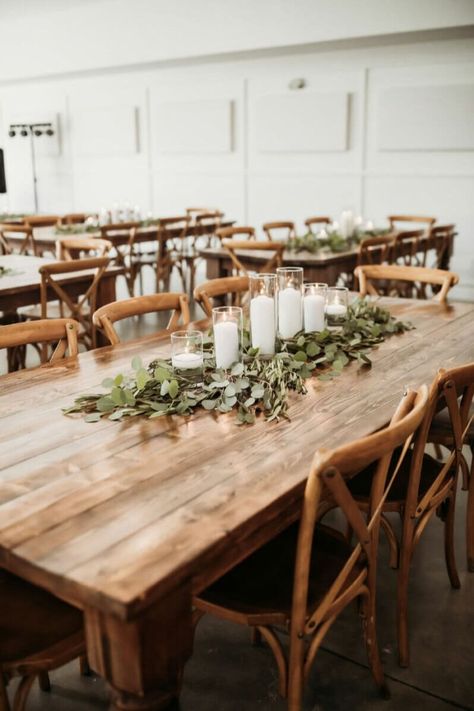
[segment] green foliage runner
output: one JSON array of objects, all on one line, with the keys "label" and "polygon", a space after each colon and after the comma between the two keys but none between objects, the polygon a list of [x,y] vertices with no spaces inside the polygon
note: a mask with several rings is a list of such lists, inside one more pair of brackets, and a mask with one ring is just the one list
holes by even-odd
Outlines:
[{"label": "green foliage runner", "polygon": [[327,330],[307,334],[301,333],[291,340],[278,343],[279,350],[271,360],[259,357],[258,349],[251,348],[249,334],[244,332],[244,362],[234,364],[230,371],[216,370],[213,354],[213,345],[211,336],[204,338],[205,364],[202,382],[197,385],[188,378],[174,371],[170,359],[157,359],[145,367],[140,358],[135,357],[132,362],[133,375],[118,374],[115,378],[107,378],[101,383],[106,392],[80,396],[71,407],[64,409],[65,414],[81,413],[87,422],[96,422],[103,418],[115,420],[142,415],[152,418],[173,414],[190,415],[199,407],[209,411],[226,412],[236,409],[238,424],[253,423],[260,412],[269,421],[288,416],[288,391],[306,392],[305,381],[316,370],[323,370],[317,377],[323,382],[339,376],[346,365],[355,360],[363,367],[371,367],[369,351],[388,337],[412,329],[412,324],[395,320],[388,311],[364,300],[357,300],[348,308],[348,317],[342,329],[337,332]]},{"label": "green foliage runner", "polygon": [[316,254],[322,251],[338,253],[351,250],[360,243],[362,239],[369,237],[384,235],[389,233],[389,229],[373,229],[375,230],[356,231],[352,237],[347,238],[336,232],[330,232],[326,237],[322,238],[310,232],[302,236],[297,236],[288,240],[287,247],[288,250],[296,253],[305,252]]}]

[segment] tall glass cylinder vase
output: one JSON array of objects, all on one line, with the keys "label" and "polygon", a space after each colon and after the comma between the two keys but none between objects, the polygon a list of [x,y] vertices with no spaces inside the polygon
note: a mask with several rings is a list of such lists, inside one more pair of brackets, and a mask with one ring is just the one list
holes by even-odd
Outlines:
[{"label": "tall glass cylinder vase", "polygon": [[277,278],[275,274],[271,274],[260,273],[250,275],[249,279],[250,301],[250,319],[251,341],[253,348],[258,348],[261,356],[273,356],[275,352],[276,326],[276,282]]},{"label": "tall glass cylinder vase", "polygon": [[306,283],[304,286],[304,329],[306,333],[325,330],[325,316],[326,296],[328,285],[325,283]]},{"label": "tall glass cylinder vase", "polygon": [[198,382],[202,381],[203,373],[203,337],[200,331],[193,330],[189,331],[176,331],[171,334],[171,356],[173,369],[176,373],[192,382]]},{"label": "tall glass cylinder vase", "polygon": [[277,291],[278,306],[278,331],[280,338],[284,340],[292,338],[303,328],[303,268],[299,267],[277,268],[278,292]]},{"label": "tall glass cylinder vase", "polygon": [[230,369],[233,364],[241,361],[242,355],[242,347],[243,315],[242,308],[233,306],[223,306],[212,309],[215,360],[217,369]]}]

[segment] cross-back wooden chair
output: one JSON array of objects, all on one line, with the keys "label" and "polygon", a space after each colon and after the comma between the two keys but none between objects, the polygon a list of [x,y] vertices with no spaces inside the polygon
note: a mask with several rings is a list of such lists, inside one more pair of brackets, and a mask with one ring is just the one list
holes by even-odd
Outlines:
[{"label": "cross-back wooden chair", "polygon": [[194,290],[194,299],[201,307],[208,317],[212,317],[212,309],[215,304],[214,300],[230,296],[232,306],[241,306],[245,297],[249,289],[249,280],[248,276],[233,276],[213,279],[205,282],[197,286]]},{"label": "cross-back wooden chair", "polygon": [[[255,271],[268,273],[273,271],[277,268],[282,266],[283,260],[283,253],[286,246],[284,242],[264,241],[247,241],[225,240],[222,243],[223,248],[228,252],[237,273],[248,275],[248,271]],[[261,265],[257,270],[254,263],[250,269],[244,264],[245,256],[236,254],[237,250],[254,251],[263,251],[272,252],[272,254],[266,262]]]},{"label": "cross-back wooden chair", "polygon": [[404,266],[426,266],[426,260],[429,243],[426,237],[426,233],[422,230],[408,230],[395,233],[393,237],[392,256],[392,262]]},{"label": "cross-back wooden chair", "polygon": [[139,229],[140,223],[135,221],[128,222],[104,225],[100,227],[101,238],[111,243],[112,247],[111,257],[112,263],[122,268],[124,275],[128,291],[131,297],[134,295],[135,285],[136,278],[140,271],[142,262],[146,258],[139,254],[136,243],[137,233]]},{"label": "cross-back wooden chair", "polygon": [[220,241],[216,236],[216,232],[220,227],[224,213],[218,210],[196,211],[196,215],[190,217],[192,221],[189,224],[188,234],[182,242],[182,248],[179,254],[179,262],[182,266],[181,273],[181,278],[186,277],[186,283],[185,287],[191,295],[194,289],[196,270],[198,261],[202,259],[199,255],[199,250],[210,247],[217,241],[220,247]]},{"label": "cross-back wooden chair", "polygon": [[332,222],[332,218],[325,216],[314,216],[306,219],[304,223],[310,233],[315,234],[313,230],[313,226],[324,227],[330,225]]},{"label": "cross-back wooden chair", "polygon": [[[391,566],[398,569],[397,594],[397,624],[400,666],[405,667],[409,665],[408,612],[408,588],[410,569],[414,553],[422,534],[433,515],[437,513],[444,525],[444,543],[446,567],[451,586],[456,589],[461,587],[456,567],[454,543],[454,518],[458,473],[463,464],[462,445],[472,421],[470,412],[474,391],[474,363],[469,365],[439,372],[430,388],[427,411],[414,440],[414,444],[396,475],[392,489],[383,505],[381,522],[391,547]],[[451,439],[447,445],[449,453],[445,460],[440,462],[424,452],[434,416],[441,407],[448,408]],[[362,510],[368,510],[372,471],[367,469],[356,476],[348,485]],[[397,513],[402,520],[402,533],[400,541],[386,513]],[[471,514],[474,506],[470,500]]]},{"label": "cross-back wooden chair", "polygon": [[60,224],[64,225],[68,225],[81,224],[85,222],[88,216],[86,213],[69,213],[64,215],[60,219]]},{"label": "cross-back wooden chair", "polygon": [[[470,467],[461,447],[458,448],[459,463],[462,476],[462,489],[468,491],[468,498],[466,516],[466,535],[467,565],[469,572],[474,572],[474,418],[474,407],[472,401],[472,394],[474,387],[474,364],[469,364],[463,370],[457,369],[445,372],[443,376],[448,382],[451,375],[455,386],[460,409],[461,429],[464,434],[463,444],[469,448],[471,453],[471,464]],[[433,444],[438,448],[437,459],[443,459],[442,447],[451,452],[456,445],[456,434],[453,430],[452,416],[447,406],[433,417],[428,435],[428,442]]]},{"label": "cross-back wooden chair", "polygon": [[156,265],[156,290],[158,291],[162,283],[164,289],[168,289],[173,268],[178,270],[184,290],[186,290],[186,267],[187,265],[186,258],[191,220],[188,215],[179,215],[159,219],[158,224],[159,233],[158,238],[159,241]]},{"label": "cross-back wooden chair", "polygon": [[75,237],[68,237],[57,240],[56,245],[56,255],[58,260],[63,261],[68,261],[81,258],[86,254],[88,257],[93,256],[107,256],[112,247],[112,242],[99,238]]},{"label": "cross-back wooden chair", "polygon": [[32,228],[36,227],[40,227],[55,226],[60,223],[61,217],[57,215],[29,215],[24,218],[24,224]]},{"label": "cross-back wooden chair", "polygon": [[391,229],[395,230],[397,223],[402,223],[405,227],[407,223],[409,224],[425,224],[425,231],[429,231],[436,221],[435,217],[428,216],[410,215],[389,215],[387,219],[388,219]]},{"label": "cross-back wooden chair", "polygon": [[[359,599],[369,664],[377,686],[385,694],[386,690],[376,636],[375,615],[376,569],[381,509],[388,494],[387,469],[394,450],[402,445],[404,453],[426,410],[427,391],[424,385],[418,392],[410,391],[404,396],[388,426],[367,437],[349,443],[334,450],[316,451],[305,489],[300,522],[292,525],[246,559],[195,598],[195,620],[203,613],[210,613],[222,618],[255,628],[269,645],[276,659],[279,673],[281,695],[288,697],[289,711],[301,711],[303,688],[318,650],[327,632],[344,608],[354,600]],[[364,517],[349,491],[346,480],[373,462],[375,469],[368,516]],[[353,548],[341,532],[316,522],[333,506],[338,506],[356,534],[357,543]],[[289,663],[275,631],[274,627],[289,628]]]},{"label": "cross-back wooden chair", "polygon": [[23,322],[0,326],[0,349],[7,349],[7,359],[9,372],[25,367],[26,350],[22,347],[32,344],[56,344],[56,345],[48,362],[53,363],[64,357],[66,353],[70,356],[76,356],[78,352],[78,345],[77,340],[79,324],[71,319],[46,319],[42,320]]},{"label": "cross-back wooden chair", "polygon": [[76,609],[45,591],[24,581],[10,573],[0,569],[0,627],[2,635],[0,649],[0,711],[11,711],[6,686],[12,678],[17,677],[21,679],[14,696],[13,711],[24,711],[28,695],[35,680],[38,678],[42,691],[50,691],[49,672],[79,657],[85,656],[85,643],[83,631],[83,616],[81,611]]},{"label": "cross-back wooden chair", "polygon": [[9,235],[23,235],[23,240],[17,249],[19,254],[30,255],[37,256],[37,246],[34,237],[33,228],[23,224],[19,225],[13,224],[2,224],[0,227],[0,241],[6,254],[12,253],[13,249],[8,239]]},{"label": "cross-back wooden chair", "polygon": [[392,250],[394,235],[382,235],[384,236],[367,237],[360,241],[358,252],[358,266],[366,264],[377,264],[390,263],[391,261]]},{"label": "cross-back wooden chair", "polygon": [[456,234],[456,229],[454,224],[448,224],[446,225],[439,225],[432,227],[429,240],[430,246],[435,251],[434,268],[449,270],[450,260],[453,251],[453,245]]},{"label": "cross-back wooden chair", "polygon": [[361,298],[367,295],[379,296],[380,294],[376,286],[376,282],[382,282],[385,293],[391,296],[416,297],[426,298],[425,286],[441,287],[433,296],[431,300],[446,303],[449,290],[459,282],[459,278],[457,274],[443,270],[420,267],[393,265],[365,265],[356,267],[354,274],[359,283],[359,289]]},{"label": "cross-back wooden chair", "polygon": [[93,316],[93,322],[106,336],[112,345],[119,343],[120,339],[114,328],[114,323],[133,316],[164,311],[172,311],[166,330],[175,329],[179,326],[186,326],[190,323],[189,303],[188,296],[183,293],[174,293],[170,292],[136,297],[110,303],[98,309]]},{"label": "cross-back wooden chair", "polygon": [[213,212],[218,212],[217,208],[203,207],[189,207],[185,209],[185,211],[187,217],[194,221],[199,214]]},{"label": "cross-back wooden chair", "polygon": [[278,221],[274,222],[269,222],[262,225],[262,228],[269,242],[273,240],[277,241],[281,240],[286,241],[296,236],[295,227],[295,223],[291,221]]},{"label": "cross-back wooden chair", "polygon": [[[109,257],[95,257],[68,261],[61,261],[41,266],[39,272],[41,277],[40,292],[40,310],[34,307],[21,310],[23,318],[33,320],[44,319],[50,317],[69,317],[75,319],[80,325],[79,339],[89,348],[96,348],[96,332],[92,322],[92,314],[96,310],[97,298],[97,293],[101,278],[110,262]],[[85,292],[76,298],[70,296],[60,283],[61,277],[73,273],[79,273],[85,271],[90,272],[90,283]],[[47,359],[47,351],[43,348],[42,355],[42,363]],[[57,300],[53,302],[48,299],[48,295],[53,294]]]},{"label": "cross-back wooden chair", "polygon": [[230,240],[238,237],[241,242],[244,239],[252,240],[256,240],[256,233],[254,228],[249,226],[238,226],[236,227],[228,227],[220,228],[216,230],[216,236],[221,242],[221,244],[223,240]]}]

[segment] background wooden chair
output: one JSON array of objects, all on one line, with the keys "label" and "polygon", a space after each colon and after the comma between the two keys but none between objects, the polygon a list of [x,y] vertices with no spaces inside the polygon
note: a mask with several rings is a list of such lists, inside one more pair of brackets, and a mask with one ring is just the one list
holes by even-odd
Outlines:
[{"label": "background wooden chair", "polygon": [[61,225],[69,225],[80,224],[84,223],[89,215],[85,213],[70,213],[62,216],[61,215],[60,222]]},{"label": "background wooden chair", "polygon": [[312,228],[316,227],[321,228],[326,227],[332,223],[332,218],[325,216],[314,216],[306,219],[304,223],[310,233],[314,234],[317,232]]},{"label": "background wooden chair", "polygon": [[360,297],[368,295],[379,296],[380,294],[376,286],[376,282],[382,282],[387,295],[420,298],[426,298],[425,287],[433,285],[441,289],[432,296],[432,300],[446,303],[449,290],[459,282],[459,278],[457,274],[443,270],[433,269],[422,267],[417,267],[393,265],[364,265],[355,268],[354,273],[359,283]]},{"label": "background wooden chair", "polygon": [[393,263],[408,266],[426,266],[426,258],[429,244],[427,239],[422,239],[427,236],[424,230],[408,230],[395,233],[393,237],[392,254],[392,259]]},{"label": "background wooden chair", "polygon": [[[104,225],[100,227],[101,238],[112,244],[111,259],[113,264],[119,266],[123,271],[126,284],[130,296],[134,296],[136,276],[140,273],[141,266],[146,257],[138,254],[138,249],[136,243],[137,232],[141,223],[134,221],[129,222]],[[155,233],[158,234],[158,228]]]},{"label": "background wooden chair", "polygon": [[12,253],[14,248],[12,246],[9,242],[9,235],[23,235],[23,240],[16,249],[17,253],[21,254],[37,256],[37,248],[33,232],[33,228],[26,225],[6,224],[2,224],[0,227],[0,240],[5,253]]},{"label": "background wooden chair", "polygon": [[407,223],[410,224],[425,224],[425,231],[429,231],[436,221],[436,217],[413,215],[390,215],[387,217],[391,229],[396,230],[397,228],[397,223],[402,223],[402,225],[406,227]]},{"label": "background wooden chair", "polygon": [[[458,473],[462,463],[462,445],[468,423],[474,390],[474,363],[466,366],[438,373],[430,389],[426,414],[414,440],[414,444],[394,478],[393,485],[383,505],[381,521],[391,547],[391,566],[398,569],[397,600],[397,623],[400,665],[405,668],[409,663],[408,622],[408,588],[410,569],[415,549],[426,526],[435,512],[439,515],[444,524],[444,542],[446,566],[452,588],[460,588],[460,583],[455,563],[454,538],[454,518]],[[450,453],[442,463],[424,453],[435,412],[444,406],[448,407],[451,438],[446,444]],[[360,473],[349,482],[349,489],[363,511],[369,510],[369,499],[372,483],[372,468]],[[402,520],[402,535],[399,543],[395,531],[386,513],[396,513]],[[392,465],[389,478],[395,469]],[[471,513],[473,505],[470,501]]]},{"label": "background wooden chair", "polygon": [[[240,306],[242,303],[242,297],[249,292],[249,280],[248,276],[236,276],[219,278],[207,281],[197,286],[194,290],[194,298],[197,304],[199,304],[209,318],[212,317],[212,309],[218,299],[219,305],[223,305],[223,297],[230,297],[231,303],[226,305]],[[229,300],[225,299],[226,303]]]},{"label": "background wooden chair", "polygon": [[184,289],[186,292],[187,271],[186,273],[187,263],[186,256],[191,219],[186,215],[179,215],[179,216],[160,218],[158,222],[159,236],[158,250],[156,264],[156,288],[157,292],[162,284],[163,289],[169,289],[171,275],[174,268],[178,271]]},{"label": "background wooden chair", "polygon": [[392,257],[393,235],[385,235],[383,236],[379,236],[364,238],[359,244],[357,261],[359,266],[366,264],[375,264],[390,263]]},{"label": "background wooden chair", "polygon": [[40,227],[55,226],[60,223],[61,217],[57,215],[29,215],[24,217],[24,224],[32,228],[36,227]]},{"label": "background wooden chair", "polygon": [[222,242],[224,240],[230,240],[235,237],[239,237],[241,242],[244,239],[252,240],[256,240],[256,233],[254,228],[249,226],[238,226],[236,227],[226,227],[217,229],[215,233],[217,238]]},{"label": "background wooden chair", "polygon": [[53,363],[64,357],[67,351],[68,356],[76,356],[78,352],[78,338],[79,323],[71,319],[42,319],[37,321],[23,322],[0,326],[0,349],[8,349],[7,358],[9,372],[25,367],[26,352],[22,347],[31,344],[56,344],[49,361]]},{"label": "background wooden chair", "polygon": [[179,325],[186,326],[190,323],[189,302],[187,295],[183,293],[161,293],[136,297],[120,301],[116,301],[99,308],[93,315],[93,322],[106,336],[112,345],[119,343],[120,339],[114,328],[113,323],[133,316],[164,311],[172,311],[166,330],[176,329]]},{"label": "background wooden chair", "polygon": [[107,256],[112,248],[112,244],[110,241],[98,238],[76,237],[68,237],[57,240],[56,245],[56,256],[59,261],[68,261],[88,257],[98,256],[100,257]]},{"label": "background wooden chair", "polygon": [[263,224],[262,228],[266,236],[269,241],[275,240],[276,241],[287,241],[291,238],[294,238],[296,235],[294,222],[287,221],[271,222]]},{"label": "background wooden chair", "polygon": [[[267,272],[272,272],[278,267],[282,266],[283,254],[286,246],[284,242],[254,241],[247,241],[225,240],[222,243],[223,248],[227,251],[238,274],[248,275],[248,271]],[[236,254],[237,250],[256,251],[262,251],[273,252],[267,261],[257,268],[255,264],[250,265],[250,267],[245,265],[245,256]]]},{"label": "background wooden chair", "polygon": [[[305,490],[300,523],[292,525],[194,598],[197,619],[203,612],[255,628],[269,645],[277,661],[280,682],[279,689],[282,696],[288,696],[288,706],[291,711],[301,711],[303,688],[318,650],[327,632],[344,608],[354,600],[359,599],[369,665],[377,686],[386,695],[386,691],[376,636],[375,615],[376,569],[381,507],[388,493],[387,476],[388,465],[395,448],[407,444],[426,412],[427,391],[424,385],[419,392],[409,391],[403,398],[389,426],[365,438],[347,444],[333,451],[321,450],[316,452]],[[350,493],[345,480],[370,463],[374,463],[375,475],[371,492],[369,513],[365,518]],[[357,542],[353,549],[339,531],[324,525],[315,526],[319,516],[334,505],[338,506],[356,534]],[[289,664],[280,640],[274,631],[275,627],[289,628]]]},{"label": "background wooden chair", "polygon": [[446,225],[439,225],[432,227],[429,240],[430,244],[430,248],[434,251],[434,268],[449,270],[450,260],[453,252],[454,240],[456,233],[454,224],[450,224]]},{"label": "background wooden chair", "polygon": [[0,660],[0,711],[10,711],[6,687],[7,682],[16,676],[21,678],[14,697],[13,711],[24,711],[28,695],[34,682],[38,678],[42,689],[46,691],[50,689],[48,672],[53,670],[85,654],[85,644],[83,630],[83,616],[81,611],[76,609],[45,591],[24,581],[5,570],[0,570],[0,627],[1,631]]}]

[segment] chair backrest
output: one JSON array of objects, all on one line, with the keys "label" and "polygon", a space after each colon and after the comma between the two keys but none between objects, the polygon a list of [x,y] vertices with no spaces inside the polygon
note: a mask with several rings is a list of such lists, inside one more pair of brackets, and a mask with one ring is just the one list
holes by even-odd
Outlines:
[{"label": "chair backrest", "polygon": [[[381,512],[382,506],[394,477],[387,481],[388,468],[394,450],[401,446],[406,451],[415,432],[423,420],[427,407],[427,387],[423,386],[417,391],[409,390],[403,397],[388,426],[367,437],[349,443],[335,450],[319,450],[315,454],[306,487],[297,545],[293,592],[292,617],[292,633],[307,634],[314,632],[322,621],[341,608],[342,594],[348,595],[344,583],[350,574],[356,572],[359,583],[365,581],[370,588],[374,586]],[[318,538],[315,528],[321,504],[329,498],[337,504],[353,530],[357,540],[355,547],[316,610],[308,611],[307,606],[309,575],[313,542],[317,546]],[[364,515],[343,480],[372,464],[376,465],[372,484],[368,512]],[[356,563],[364,561],[363,570],[356,569]],[[309,653],[310,661],[314,656],[310,647]]]},{"label": "chair backrest", "polygon": [[189,302],[187,295],[183,293],[162,293],[150,295],[141,296],[114,302],[101,307],[93,315],[93,322],[107,337],[112,345],[121,342],[113,324],[126,318],[138,315],[163,311],[171,311],[170,321],[167,326],[167,330],[176,329],[179,325],[186,326],[190,323]]},{"label": "chair backrest", "polygon": [[194,220],[201,214],[206,213],[215,213],[219,212],[217,208],[203,207],[189,207],[185,209],[186,216]]},{"label": "chair backrest", "polygon": [[417,267],[394,265],[364,265],[356,267],[354,274],[359,281],[360,296],[363,297],[369,294],[376,296],[380,295],[373,283],[378,281],[391,282],[389,291],[385,283],[385,293],[406,296],[405,284],[413,285],[416,291],[417,284],[426,285],[436,285],[442,288],[433,296],[433,300],[443,303],[447,302],[447,295],[450,289],[460,281],[457,274],[448,271],[423,267]]},{"label": "chair backrest", "polygon": [[214,299],[220,297],[226,297],[230,295],[232,299],[231,305],[240,306],[242,295],[248,293],[249,287],[249,280],[248,276],[236,276],[228,277],[218,278],[204,282],[194,289],[194,299],[202,308],[208,317],[212,317],[212,309],[214,305]]},{"label": "chair backrest", "polygon": [[225,240],[222,243],[223,248],[227,251],[238,273],[248,275],[249,268],[242,262],[246,260],[241,254],[240,259],[235,252],[238,250],[255,251],[268,251],[272,252],[270,258],[257,269],[255,269],[255,263],[250,271],[267,272],[271,272],[277,268],[282,266],[283,258],[283,253],[286,246],[284,242],[262,241],[247,241]]},{"label": "chair backrest", "polygon": [[64,357],[67,351],[69,356],[76,356],[78,352],[77,336],[79,325],[74,319],[48,319],[25,322],[2,326],[0,330],[0,349],[16,347],[31,344],[57,343],[49,362],[53,363]]},{"label": "chair backrest", "polygon": [[296,236],[294,222],[290,221],[278,221],[274,222],[270,222],[263,224],[262,228],[266,236],[269,241],[276,240],[283,240],[285,241]]},{"label": "chair backrest", "polygon": [[68,225],[81,224],[85,222],[88,216],[87,214],[83,213],[70,213],[62,216],[59,222],[63,225]]},{"label": "chair backrest", "polygon": [[228,240],[232,239],[237,236],[242,239],[245,237],[249,240],[255,240],[256,236],[255,229],[249,226],[240,226],[236,227],[231,227],[219,228],[216,232],[216,236],[221,240]]},{"label": "chair backrest", "polygon": [[12,247],[9,242],[8,237],[10,234],[19,235],[23,235],[23,240],[19,247],[19,254],[31,254],[35,256],[37,255],[37,248],[33,233],[33,228],[23,224],[19,225],[13,224],[2,224],[0,227],[1,245],[7,254],[12,252]]},{"label": "chair backrest", "polygon": [[[91,320],[91,314],[96,310],[97,300],[97,292],[100,281],[110,261],[108,257],[95,257],[91,258],[55,262],[40,267],[39,272],[41,276],[40,292],[41,296],[41,318],[47,318],[48,302],[48,291],[52,292],[59,301],[60,312],[62,316],[70,316],[80,323],[83,329],[83,335],[93,349],[96,345],[96,335]],[[77,274],[85,271],[90,272],[91,276],[90,284],[80,296],[75,301],[59,282],[61,278],[72,273]]]},{"label": "chair backrest", "polygon": [[332,223],[332,219],[327,216],[314,216],[306,219],[304,223],[310,232],[313,233],[313,226],[326,226]]},{"label": "chair backrest", "polygon": [[454,239],[456,235],[456,228],[454,224],[449,224],[445,225],[439,225],[432,227],[429,240],[430,246],[435,252],[435,257],[434,264],[436,268],[443,269],[449,269],[449,265],[451,254],[452,256]]},{"label": "chair backrest", "polygon": [[383,235],[383,236],[367,237],[360,241],[358,253],[358,265],[371,264],[380,264],[391,261],[394,235]]},{"label": "chair backrest", "polygon": [[426,254],[428,247],[428,241],[422,238],[426,236],[425,230],[404,230],[394,234],[393,239],[392,259],[394,263],[409,266],[425,266]]},{"label": "chair backrest", "polygon": [[60,223],[61,217],[57,215],[29,215],[24,218],[24,222],[27,226],[34,227],[39,227],[54,226]]},{"label": "chair backrest", "polygon": [[140,226],[140,222],[134,221],[128,221],[130,222],[116,223],[99,226],[102,238],[109,239],[111,233],[129,233],[132,228],[136,228]]},{"label": "chair backrest", "polygon": [[387,219],[388,219],[391,228],[395,230],[396,223],[400,222],[405,223],[418,223],[425,224],[427,228],[431,228],[436,221],[436,217],[413,215],[389,215]]},{"label": "chair backrest", "polygon": [[98,238],[76,237],[57,239],[56,246],[56,255],[58,260],[63,261],[78,259],[86,253],[89,256],[106,256],[112,247],[112,243],[110,241]]}]

